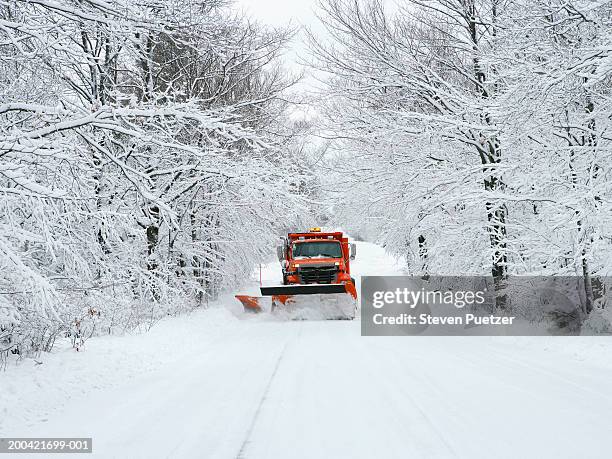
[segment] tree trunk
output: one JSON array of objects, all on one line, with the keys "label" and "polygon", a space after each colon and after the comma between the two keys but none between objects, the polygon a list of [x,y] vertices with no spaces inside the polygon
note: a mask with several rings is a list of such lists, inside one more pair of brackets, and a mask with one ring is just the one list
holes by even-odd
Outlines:
[{"label": "tree trunk", "polygon": [[[507,207],[503,204],[487,201],[485,205],[487,214],[487,221],[491,247],[493,251],[491,274],[493,278],[496,292],[500,292],[504,288],[507,277],[507,231],[506,224],[508,215]],[[484,188],[487,193],[494,193],[503,189],[504,183],[497,174],[496,167],[501,161],[501,149],[497,136],[488,136],[481,132],[477,135],[472,132],[472,138],[481,145],[478,149],[484,173]],[[474,55],[473,60],[473,68],[476,92],[484,101],[492,96],[486,86],[487,76],[480,59],[477,9],[474,0],[467,0],[462,4]],[[506,307],[506,294],[496,294],[496,307],[502,309]],[[485,110],[482,114],[483,121],[488,125],[493,125],[491,115]],[[493,18],[494,23],[497,12],[496,5],[494,1]]]}]

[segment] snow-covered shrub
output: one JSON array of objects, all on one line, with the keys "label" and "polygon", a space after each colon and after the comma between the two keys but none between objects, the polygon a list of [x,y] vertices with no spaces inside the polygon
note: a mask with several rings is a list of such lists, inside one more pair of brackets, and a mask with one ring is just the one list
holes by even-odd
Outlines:
[{"label": "snow-covered shrub", "polygon": [[586,334],[612,334],[612,314],[606,309],[595,308],[587,318],[583,324],[583,328]]}]

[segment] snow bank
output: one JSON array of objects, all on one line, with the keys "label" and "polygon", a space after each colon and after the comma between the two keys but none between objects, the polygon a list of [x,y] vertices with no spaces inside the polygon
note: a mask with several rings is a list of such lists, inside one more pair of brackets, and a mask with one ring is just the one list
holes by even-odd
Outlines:
[{"label": "snow bank", "polygon": [[169,367],[182,365],[210,347],[211,343],[240,326],[239,322],[231,312],[224,308],[212,308],[207,310],[198,310],[183,316],[169,318],[158,323],[148,333],[119,336],[105,336],[89,339],[79,353],[72,348],[68,340],[60,341],[52,353],[43,355],[40,359],[26,358],[20,361],[9,363],[6,371],[0,373],[0,433],[18,433],[14,426],[33,425],[46,421],[50,414],[58,410],[70,400],[88,395],[93,391],[115,386],[142,374]]}]

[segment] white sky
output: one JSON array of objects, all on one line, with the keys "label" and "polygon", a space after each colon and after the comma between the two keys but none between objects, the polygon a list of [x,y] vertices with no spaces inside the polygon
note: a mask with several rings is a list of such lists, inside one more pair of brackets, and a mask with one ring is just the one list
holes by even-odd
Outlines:
[{"label": "white sky", "polygon": [[[235,9],[242,11],[249,17],[262,24],[278,27],[284,27],[289,26],[302,28],[307,27],[317,31],[317,33],[325,33],[324,28],[320,25],[315,13],[317,5],[317,0],[235,0]],[[308,57],[303,32],[299,32],[289,45],[284,57],[286,67],[293,72],[298,73],[303,72],[304,76],[300,83],[293,88],[292,92],[309,92],[318,84],[312,76],[311,70],[300,64],[300,58],[304,59]],[[295,119],[310,118],[316,110],[308,104],[296,107],[290,116]]]},{"label": "white sky", "polygon": [[[248,17],[264,25],[279,27],[291,26],[311,29],[318,38],[327,36],[327,32],[316,16],[319,0],[234,0],[234,8],[238,11],[244,12]],[[296,73],[304,72],[304,77],[290,92],[304,94],[315,90],[321,86],[313,74],[313,70],[300,64],[301,59],[308,59],[308,50],[303,32],[299,32],[288,46],[284,57],[286,69]],[[315,115],[317,111],[316,107],[309,104],[297,106],[290,116],[295,119],[309,118]],[[386,6],[390,7],[396,2],[392,0],[385,0]]]},{"label": "white sky", "polygon": [[[256,21],[262,24],[280,27],[290,26],[295,27],[308,27],[322,34],[325,30],[316,17],[317,0],[235,0],[235,8]],[[289,46],[285,56],[285,60],[287,68],[297,73],[304,71],[305,75],[298,89],[306,90],[311,89],[315,84],[314,80],[309,77],[309,70],[300,64],[300,58],[307,58],[307,47],[304,41],[303,33],[298,33]]]},{"label": "white sky", "polygon": [[[328,36],[327,32],[316,16],[315,12],[318,8],[318,0],[234,0],[234,8],[245,13],[249,17],[260,23],[275,26],[289,26],[306,27],[312,30],[318,38]],[[312,74],[312,70],[300,64],[300,59],[307,59],[309,56],[303,33],[298,33],[290,44],[284,57],[286,67],[296,73],[305,72],[304,78],[295,90],[308,91],[320,86]],[[396,0],[384,0],[385,6],[391,10],[397,8]]]},{"label": "white sky", "polygon": [[306,25],[309,25],[316,20],[313,10],[316,6],[316,0],[236,0],[236,4],[237,8],[242,9],[250,15],[263,23],[278,26],[286,25],[290,22]]}]

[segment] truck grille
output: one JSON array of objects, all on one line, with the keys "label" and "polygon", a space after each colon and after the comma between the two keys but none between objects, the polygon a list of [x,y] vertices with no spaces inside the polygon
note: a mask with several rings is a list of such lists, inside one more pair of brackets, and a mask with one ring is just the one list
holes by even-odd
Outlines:
[{"label": "truck grille", "polygon": [[302,284],[331,284],[336,282],[337,267],[333,265],[331,266],[301,267],[298,272]]}]

